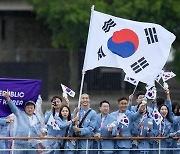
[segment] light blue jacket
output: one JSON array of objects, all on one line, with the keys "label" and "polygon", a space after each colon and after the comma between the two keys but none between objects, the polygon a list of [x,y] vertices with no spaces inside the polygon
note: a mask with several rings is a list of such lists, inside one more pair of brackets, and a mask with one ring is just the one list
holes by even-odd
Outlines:
[{"label": "light blue jacket", "polygon": [[[129,121],[129,123],[128,127],[120,123],[117,126],[116,131],[118,131],[118,129],[121,129],[121,135],[125,137],[128,136],[132,136],[131,130],[133,127],[133,122],[139,117],[140,117],[141,114],[138,112],[134,112],[127,110],[126,110],[124,114],[128,117]],[[131,148],[132,146],[132,141],[130,140],[117,140],[116,142],[116,146],[114,147],[119,148]],[[110,114],[113,115],[117,120],[118,115],[119,117],[120,110],[117,111]]]},{"label": "light blue jacket", "polygon": [[[100,133],[100,136],[103,137],[111,137],[116,136],[116,131],[114,126],[112,133],[111,131],[108,131],[108,126],[110,126],[115,120],[116,122],[116,118],[113,116],[109,114],[108,113],[104,120],[103,124],[101,124],[102,120],[102,114],[100,113],[101,114],[97,114],[97,121],[95,131],[95,133]],[[98,140],[98,145],[100,146],[97,146],[101,149],[114,149],[114,140]],[[110,152],[109,150],[108,152]]]},{"label": "light blue jacket", "polygon": [[[91,111],[90,112],[85,119],[82,124],[82,127],[80,128],[80,132],[76,133],[77,136],[85,137],[89,137],[94,136],[94,130],[96,126],[97,121],[96,117],[96,113],[95,111],[91,109]],[[86,142],[87,144],[86,140],[78,140],[77,144],[77,148],[80,149],[86,149]],[[84,115],[84,111],[81,107],[79,113],[79,114],[78,118],[79,116],[79,122],[80,120],[83,116]],[[91,140],[89,140],[88,148],[92,148],[93,145],[93,141]],[[87,113],[88,111],[89,109],[90,111],[90,108],[86,111]]]},{"label": "light blue jacket", "polygon": [[[134,121],[133,124],[132,134],[135,136],[150,137],[152,136],[152,129],[154,128],[149,129],[148,126],[148,122],[152,121],[151,122],[153,123],[151,118],[147,116],[147,117],[141,119],[139,118]],[[150,140],[144,139],[146,140],[139,140],[138,147],[139,149],[143,148],[141,149],[146,148],[150,148],[150,142],[151,144]],[[140,123],[141,121],[143,124],[144,125],[140,128],[138,128],[138,126]]]},{"label": "light blue jacket", "polygon": [[[157,125],[156,122],[153,126],[153,136],[157,136],[161,134],[162,136],[167,137],[171,134],[170,133],[174,132],[172,125],[172,123],[168,121],[169,120],[165,118],[161,123],[162,124]],[[161,140],[161,147],[164,148],[168,148],[170,145],[172,141],[172,139],[168,138],[170,139]],[[153,147],[157,148],[158,147],[157,142],[153,142]]]},{"label": "light blue jacket", "polygon": [[[8,137],[9,135],[9,129],[7,129],[6,117],[2,117],[4,118],[0,118],[0,137]],[[8,140],[0,140],[0,149],[7,149],[10,147],[6,147],[6,141]],[[7,151],[6,153],[8,153]],[[2,152],[3,154],[3,151]]]},{"label": "light blue jacket", "polygon": [[[47,125],[47,136],[51,136],[54,137],[58,136],[59,132],[60,134],[59,130],[52,129],[54,128],[50,125]],[[45,114],[45,123],[46,125],[51,115],[53,114],[52,111],[47,111]],[[58,117],[55,113],[55,117],[54,118]]]},{"label": "light blue jacket", "polygon": [[[17,127],[16,131],[15,136],[26,137],[30,136],[31,137],[39,136],[40,135],[43,124],[43,121],[39,120],[42,119],[35,114],[33,115],[37,117],[37,123],[35,125],[31,126],[29,122],[29,118],[27,114],[23,111],[19,110],[15,104],[11,101],[9,102],[8,103],[8,104],[13,114],[14,113],[16,115],[17,121]],[[15,144],[26,144],[30,143],[30,146],[35,147],[37,143],[35,140],[25,141],[21,140],[17,140],[16,139]]]},{"label": "light blue jacket", "polygon": [[[69,124],[69,123],[68,121],[63,119],[63,120],[59,117],[55,117],[55,119],[60,129],[58,136],[60,137],[64,137],[73,136],[74,132],[73,128],[73,124]],[[70,140],[66,140],[64,146],[65,147],[62,147],[63,143],[63,140],[59,140],[60,147],[64,148],[65,149],[75,149],[75,141]],[[66,133],[67,130],[67,135]]]}]

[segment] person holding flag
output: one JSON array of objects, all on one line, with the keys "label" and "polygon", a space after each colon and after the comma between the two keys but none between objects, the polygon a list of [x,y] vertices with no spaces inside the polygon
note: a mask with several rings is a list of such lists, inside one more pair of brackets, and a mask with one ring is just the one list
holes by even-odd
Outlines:
[{"label": "person holding flag", "polygon": [[[161,119],[160,124],[159,122],[154,124],[153,127],[153,136],[168,137],[169,137],[172,132],[173,134],[173,130],[174,131],[172,126],[173,122],[171,116],[170,117],[170,112],[167,106],[168,105],[163,104],[162,105],[158,107],[158,110],[162,117],[162,121]],[[173,141],[169,139],[164,139],[166,140],[161,140],[161,148],[169,148],[171,144],[169,144]],[[158,144],[156,141],[153,141],[153,148],[158,148],[159,145]],[[164,150],[160,152],[163,154],[167,154],[169,152]],[[158,151],[153,151],[153,154],[156,154],[157,152]]]},{"label": "person holding flag", "polygon": [[[51,107],[50,111],[46,111],[45,116],[45,123],[47,126],[47,136],[52,137],[57,137],[60,132],[60,128],[59,128],[55,119],[55,118],[60,116],[59,115],[60,108],[62,105],[62,98],[59,96],[53,96],[51,100]],[[56,144],[57,140],[49,140],[46,145],[46,148],[49,149],[53,149],[54,144]],[[53,151],[47,151],[47,153],[52,154],[55,152]],[[69,107],[69,101],[68,101],[66,103]]]},{"label": "person holding flag", "polygon": [[[74,132],[73,127],[75,123],[78,119],[78,118],[76,115],[73,119],[71,113],[70,108],[66,105],[63,104],[60,108],[59,115],[58,117],[55,117],[56,122],[60,129],[58,134],[56,135],[59,137],[64,137],[73,136]],[[63,152],[65,154],[74,154],[74,151],[69,150],[71,149],[75,149],[76,142],[74,141],[76,140],[58,140],[54,146],[53,144],[53,149],[70,149]],[[56,153],[58,154],[61,153],[60,151],[56,151],[53,153],[57,154]]]},{"label": "person holding flag", "polygon": [[[43,121],[41,121],[41,117],[34,113],[35,111],[35,103],[32,101],[28,101],[25,103],[24,110],[26,111],[21,111],[11,100],[8,91],[2,96],[4,96],[13,114],[14,113],[16,116],[17,124],[17,128],[15,134],[15,136],[27,137],[36,136],[41,136],[42,134],[41,130],[42,130],[43,125]],[[16,154],[34,154],[37,152],[33,150],[27,151],[24,149],[36,149],[38,148],[38,144],[36,140],[28,140],[30,141],[24,140],[16,140],[14,143],[14,148],[17,149],[23,149],[25,150],[15,151],[13,152]]]},{"label": "person holding flag", "polygon": [[[90,99],[88,94],[85,93],[81,95],[81,104],[80,109],[77,115],[79,119],[78,118],[79,124],[75,125],[74,128],[75,135],[81,137],[90,137],[94,136],[94,130],[96,126],[97,121],[96,116],[96,112],[92,109],[90,107]],[[86,149],[88,146],[88,149],[92,149],[93,147],[93,141],[91,140],[89,140],[87,144],[87,140],[78,140],[77,143],[77,149]],[[87,152],[82,150],[81,150],[77,152],[81,154],[85,154]]]},{"label": "person holding flag", "polygon": [[[180,116],[174,114],[172,107],[171,99],[170,94],[169,88],[168,90],[167,88],[163,90],[165,91],[167,98],[165,103],[167,106],[169,111],[169,115],[172,120],[172,127],[174,131],[175,132],[171,133],[170,134],[171,137],[176,136],[180,136]],[[170,146],[168,147],[173,148],[179,148],[180,146],[180,140],[173,140],[170,144]],[[176,151],[173,151],[173,154],[178,154],[178,151],[174,150]]]},{"label": "person holding flag", "polygon": [[[120,109],[110,114],[116,118],[118,123],[117,122],[116,131],[116,136],[132,136],[131,131],[133,123],[144,111],[144,108],[145,104],[140,104],[139,107],[138,111],[134,113],[134,112],[128,110],[128,99],[124,97],[118,99],[118,107]],[[119,154],[128,154],[131,152],[125,149],[127,149],[133,148],[132,147],[132,141],[130,140],[117,140],[115,144],[115,149],[123,149],[116,152]]]},{"label": "person holding flag", "polygon": [[[131,111],[136,112],[137,111],[137,107],[141,102],[142,104],[142,102],[145,97],[145,93],[143,91],[139,91],[136,95],[136,102],[137,104],[133,106],[132,105],[133,95],[132,93],[129,97],[129,104],[128,109]],[[148,106],[147,107],[147,111],[150,113],[152,113],[152,108]]]},{"label": "person holding flag", "polygon": [[[139,118],[134,121],[133,124],[132,134],[135,136],[146,137],[151,137],[152,135],[153,124],[153,120],[151,119],[151,115],[149,113],[147,109],[147,104],[145,104],[143,111],[144,109],[144,111]],[[136,145],[138,149],[149,149],[151,144],[151,141],[147,139],[143,140],[136,141],[139,143]],[[139,153],[143,153],[148,154],[149,152],[149,150],[143,150],[136,152]],[[139,105],[138,103],[137,110],[138,110],[140,106],[141,103],[142,105],[142,101]]]}]

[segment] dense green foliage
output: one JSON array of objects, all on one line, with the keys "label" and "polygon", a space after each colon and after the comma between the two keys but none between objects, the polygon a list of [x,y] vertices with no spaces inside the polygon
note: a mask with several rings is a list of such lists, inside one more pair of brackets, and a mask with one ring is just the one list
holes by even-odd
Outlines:
[{"label": "dense green foliage", "polygon": [[[38,18],[43,19],[48,26],[52,33],[52,45],[55,47],[63,47],[67,48],[72,51],[80,48],[85,48],[86,44],[89,24],[90,13],[90,9],[93,4],[95,5],[95,10],[109,14],[119,17],[138,21],[147,22],[151,22],[160,24],[167,29],[172,32],[177,36],[176,40],[173,45],[176,51],[180,46],[180,4],[179,0],[165,0],[167,1],[161,0],[25,0],[31,3],[34,7]],[[180,67],[175,67],[178,73],[180,78]],[[174,63],[178,66],[180,65],[180,61],[177,61]],[[179,52],[176,52],[177,57],[180,55],[180,49]],[[180,58],[175,58],[177,60]]]}]

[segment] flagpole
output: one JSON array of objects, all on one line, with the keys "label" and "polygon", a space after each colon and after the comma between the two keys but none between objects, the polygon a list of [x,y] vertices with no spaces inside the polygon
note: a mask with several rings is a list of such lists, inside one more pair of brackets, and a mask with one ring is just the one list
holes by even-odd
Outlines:
[{"label": "flagpole", "polygon": [[[79,96],[78,107],[79,108],[80,108],[80,104],[82,92],[84,79],[85,73],[85,71],[82,71],[82,75],[81,84]],[[89,33],[87,34],[90,34],[91,27],[92,15],[92,14],[94,10],[94,5],[92,5],[91,10],[90,24],[89,27]],[[88,45],[88,41],[90,36],[88,35],[87,43]],[[84,63],[85,65],[85,61],[84,59]],[[87,46],[86,47],[87,49]],[[84,66],[83,65],[83,67],[84,67]]]},{"label": "flagpole", "polygon": [[84,80],[85,72],[83,70],[82,75],[81,84],[80,88],[79,99],[78,104],[78,108],[80,108],[80,104],[82,92]]},{"label": "flagpole", "polygon": [[160,86],[164,89],[163,85],[162,85],[157,81],[155,80]]},{"label": "flagpole", "polygon": [[133,96],[137,88],[138,84],[137,84],[134,89],[132,94]]}]

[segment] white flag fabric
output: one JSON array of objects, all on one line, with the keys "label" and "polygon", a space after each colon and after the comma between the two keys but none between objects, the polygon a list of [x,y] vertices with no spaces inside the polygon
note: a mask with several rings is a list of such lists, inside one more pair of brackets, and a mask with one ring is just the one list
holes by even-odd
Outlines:
[{"label": "white flag fabric", "polygon": [[170,72],[164,72],[162,76],[162,78],[163,82],[164,82],[176,76],[177,75],[172,72],[172,71]]},{"label": "white flag fabric", "polygon": [[92,9],[91,14],[91,18],[87,43],[86,51],[83,68],[83,72],[93,69],[97,67],[109,67],[122,68],[127,75],[137,80],[145,83],[152,84],[155,79],[159,73],[162,69],[166,62],[170,51],[171,45],[175,39],[175,35],[167,30],[161,26],[157,24],[141,22],[133,21],[116,17],[96,11]]},{"label": "white flag fabric", "polygon": [[158,83],[159,81],[162,77],[164,72],[164,70],[161,70],[161,71],[155,79]]},{"label": "white flag fabric", "polygon": [[63,92],[68,94],[69,96],[74,97],[75,96],[75,92],[71,89],[62,84],[61,85]]},{"label": "white flag fabric", "polygon": [[145,96],[145,97],[149,99],[153,99],[154,100],[156,98],[157,94],[156,88],[154,87],[150,87],[152,88],[146,89],[147,90]]},{"label": "white flag fabric", "polygon": [[136,86],[138,85],[139,81],[136,80],[132,78],[127,76],[126,74],[124,80],[125,81],[126,81]]},{"label": "white flag fabric", "polygon": [[122,124],[126,126],[127,128],[129,124],[129,120],[127,116],[123,113],[124,114],[119,114],[118,118],[117,116],[117,121]]},{"label": "white flag fabric", "polygon": [[155,108],[152,113],[152,117],[156,124],[159,125],[162,121],[163,119],[161,115],[157,109]]},{"label": "white flag fabric", "polygon": [[52,114],[51,114],[47,123],[47,125],[48,125],[52,126],[54,130],[60,130],[60,129],[57,123],[56,122],[56,121],[53,116]]}]

